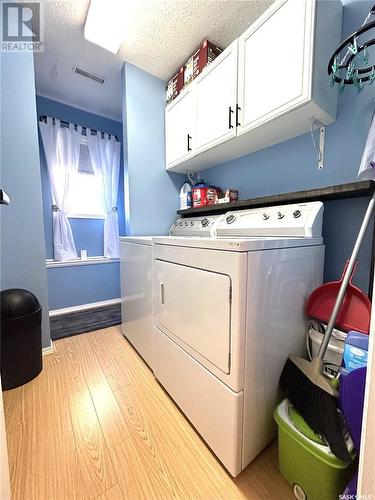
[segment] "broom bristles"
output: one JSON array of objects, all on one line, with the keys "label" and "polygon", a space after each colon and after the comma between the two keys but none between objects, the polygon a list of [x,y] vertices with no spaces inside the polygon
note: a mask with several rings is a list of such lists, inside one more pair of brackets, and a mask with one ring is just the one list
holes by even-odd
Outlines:
[{"label": "broom bristles", "polygon": [[292,404],[301,415],[314,432],[325,438],[330,447],[332,452],[340,459],[347,462],[351,460],[344,437],[344,429],[343,420],[338,410],[338,405],[337,398],[329,394],[315,384],[295,365],[291,359],[287,360],[280,378],[280,386]]}]

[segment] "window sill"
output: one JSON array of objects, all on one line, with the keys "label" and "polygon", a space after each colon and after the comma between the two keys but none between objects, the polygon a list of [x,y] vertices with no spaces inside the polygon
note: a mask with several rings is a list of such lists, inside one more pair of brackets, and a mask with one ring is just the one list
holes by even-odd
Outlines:
[{"label": "window sill", "polygon": [[81,266],[89,265],[108,264],[119,262],[119,259],[111,259],[101,256],[97,256],[93,257],[88,257],[84,260],[80,259],[77,259],[65,261],[55,261],[52,259],[46,259],[46,265],[47,269],[52,268],[68,267]]},{"label": "window sill", "polygon": [[70,214],[66,216],[69,219],[105,219],[105,215],[103,214]]}]

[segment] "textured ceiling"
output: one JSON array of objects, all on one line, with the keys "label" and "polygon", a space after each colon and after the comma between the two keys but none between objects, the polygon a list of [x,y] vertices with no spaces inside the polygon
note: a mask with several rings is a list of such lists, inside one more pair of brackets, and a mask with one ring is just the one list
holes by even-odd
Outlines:
[{"label": "textured ceiling", "polygon": [[[36,78],[37,93],[85,108],[95,113],[121,120],[121,69],[123,62],[127,61],[166,81],[185,60],[205,37],[224,49],[267,9],[274,0],[121,0],[127,3],[127,14],[124,20],[124,40],[117,56],[85,40],[83,36],[83,28],[90,0],[42,0],[44,7],[45,52],[35,54]],[[102,86],[72,73],[74,65],[105,77],[107,81],[106,85]]]},{"label": "textured ceiling", "polygon": [[118,54],[122,59],[128,61],[165,80],[172,76],[179,65],[183,64],[203,39],[207,38],[215,44],[225,48],[264,12],[273,0],[139,0],[131,2],[133,6],[129,11],[129,18],[125,21],[124,40]]}]

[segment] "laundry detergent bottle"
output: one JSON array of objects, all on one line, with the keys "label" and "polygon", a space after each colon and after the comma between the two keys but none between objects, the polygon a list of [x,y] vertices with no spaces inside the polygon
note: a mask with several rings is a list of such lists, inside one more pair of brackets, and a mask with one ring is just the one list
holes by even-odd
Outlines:
[{"label": "laundry detergent bottle", "polygon": [[180,209],[186,209],[191,207],[192,203],[192,192],[190,184],[186,182],[187,183],[184,183],[180,191]]}]

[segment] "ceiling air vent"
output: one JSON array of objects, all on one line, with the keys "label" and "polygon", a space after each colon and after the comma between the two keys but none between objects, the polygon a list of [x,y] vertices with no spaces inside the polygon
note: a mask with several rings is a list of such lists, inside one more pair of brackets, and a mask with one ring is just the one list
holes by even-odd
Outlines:
[{"label": "ceiling air vent", "polygon": [[81,76],[92,80],[101,85],[105,85],[107,80],[103,77],[94,73],[90,72],[78,67],[73,67],[73,72]]}]

